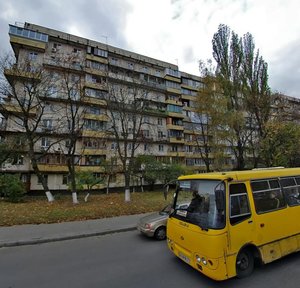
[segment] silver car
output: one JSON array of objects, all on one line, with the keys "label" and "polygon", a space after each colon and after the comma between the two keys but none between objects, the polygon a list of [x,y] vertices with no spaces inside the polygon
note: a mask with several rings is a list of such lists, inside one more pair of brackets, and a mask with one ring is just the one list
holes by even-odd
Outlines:
[{"label": "silver car", "polygon": [[[153,237],[158,240],[164,240],[166,237],[166,230],[167,220],[172,210],[171,205],[172,204],[170,204],[165,207],[160,212],[156,212],[141,218],[138,223],[137,228],[139,231],[149,237]],[[186,209],[187,208],[189,204],[187,203],[183,203],[185,204],[180,204],[179,203],[178,208],[182,209]]]}]

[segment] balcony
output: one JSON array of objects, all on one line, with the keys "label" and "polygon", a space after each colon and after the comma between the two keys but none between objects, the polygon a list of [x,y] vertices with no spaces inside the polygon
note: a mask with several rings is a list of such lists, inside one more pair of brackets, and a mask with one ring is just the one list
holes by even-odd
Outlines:
[{"label": "balcony", "polygon": [[41,75],[40,71],[32,69],[30,67],[26,70],[21,68],[18,68],[15,64],[12,68],[4,70],[4,74],[5,76],[12,86],[15,86],[14,80],[17,79],[25,79],[23,80],[29,79],[33,81],[39,82],[41,79]]},{"label": "balcony", "polygon": [[111,134],[107,131],[97,131],[89,130],[85,130],[82,132],[82,136],[84,137],[99,138],[106,138]]},{"label": "balcony", "polygon": [[182,120],[185,116],[181,113],[183,112],[176,112],[166,111],[167,116],[177,118],[181,118]]},{"label": "balcony", "polygon": [[107,115],[103,114],[95,114],[85,113],[83,117],[84,119],[88,119],[101,121],[105,121],[105,122],[109,121],[109,117]]},{"label": "balcony", "polygon": [[89,54],[87,54],[86,57],[87,60],[95,61],[100,63],[107,64],[108,64],[108,60],[107,59],[100,56]]},{"label": "balcony", "polygon": [[107,104],[106,100],[93,97],[85,96],[81,99],[84,103],[90,104],[94,104],[97,105],[106,106]]},{"label": "balcony", "polygon": [[83,148],[82,153],[84,155],[107,155],[108,151],[107,148],[103,147],[105,148]]},{"label": "balcony", "polygon": [[38,166],[41,172],[68,172],[68,168],[66,164],[38,164]]},{"label": "balcony", "polygon": [[184,129],[185,128],[181,125],[171,124],[167,124],[167,129],[170,130],[176,130],[183,131]]},{"label": "balcony", "polygon": [[48,42],[48,35],[46,34],[34,31],[20,27],[12,25],[9,25],[9,29],[10,41],[13,48],[16,54],[18,54],[18,51],[20,47],[24,46],[28,47],[32,49],[33,48],[40,51],[45,51],[47,42]]},{"label": "balcony", "polygon": [[169,141],[170,143],[179,144],[184,144],[185,142],[183,137],[169,137]]},{"label": "balcony", "polygon": [[172,157],[184,157],[186,156],[185,152],[181,151],[170,151],[172,150],[168,151],[167,156]]},{"label": "balcony", "polygon": [[102,90],[106,90],[107,92],[108,88],[106,83],[91,82],[88,82],[86,81],[84,86],[88,88]]},{"label": "balcony", "polygon": [[166,99],[165,102],[167,104],[175,105],[182,106],[183,106],[183,104],[180,100]]}]

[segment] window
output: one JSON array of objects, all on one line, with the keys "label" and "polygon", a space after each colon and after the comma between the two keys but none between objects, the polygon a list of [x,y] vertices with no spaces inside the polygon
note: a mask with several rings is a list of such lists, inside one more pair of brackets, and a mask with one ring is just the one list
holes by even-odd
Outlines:
[{"label": "window", "polygon": [[150,117],[146,116],[144,116],[144,123],[148,124],[152,124],[150,122]]},{"label": "window", "polygon": [[[46,183],[47,185],[48,183],[48,175],[44,174],[46,175],[42,175],[42,177]],[[38,183],[37,184],[41,185],[42,183],[39,177],[38,179]]]},{"label": "window", "polygon": [[24,156],[22,155],[18,155],[14,157],[12,163],[12,165],[23,165],[24,163]]},{"label": "window", "polygon": [[163,119],[162,118],[158,118],[157,120],[157,124],[161,126],[163,125]]},{"label": "window", "polygon": [[159,145],[159,151],[162,152],[164,151],[164,145],[160,144]]},{"label": "window", "polygon": [[181,106],[171,105],[167,105],[167,111],[172,112],[178,113],[182,113],[182,108]]},{"label": "window", "polygon": [[65,174],[64,176],[63,174],[62,184],[64,185],[68,185],[70,182],[70,175],[69,174]]},{"label": "window", "polygon": [[84,128],[87,129],[95,131],[101,131],[105,130],[105,122],[96,120],[86,119],[85,118]]},{"label": "window", "polygon": [[105,156],[91,155],[85,157],[86,159],[86,165],[91,166],[97,166],[101,165],[101,163],[105,160]]},{"label": "window", "polygon": [[50,146],[50,142],[49,138],[44,137],[42,138],[41,139],[41,147],[44,148],[48,148]]},{"label": "window", "polygon": [[117,148],[117,143],[116,142],[112,142],[111,145],[111,150],[116,150]]},{"label": "window", "polygon": [[235,224],[240,222],[250,217],[251,216],[248,199],[246,187],[244,183],[239,183],[237,184],[232,184],[229,186],[230,204],[230,222],[231,224]]},{"label": "window", "polygon": [[148,144],[144,144],[144,151],[148,151],[149,149],[149,145]]},{"label": "window", "polygon": [[300,205],[300,178],[298,177],[289,177],[285,178],[282,178],[280,179],[280,183],[281,185],[287,201],[287,203],[289,206],[293,206]]},{"label": "window", "polygon": [[38,53],[34,52],[29,52],[28,56],[28,60],[31,61],[35,61],[37,59],[38,55]]},{"label": "window", "polygon": [[278,179],[270,179],[266,180],[255,180],[251,181],[251,186],[252,188],[255,205],[256,211],[258,213],[263,213],[271,211],[285,207],[285,202],[280,186]]},{"label": "window", "polygon": [[175,89],[180,90],[181,88],[179,83],[170,81],[166,81],[166,85],[167,87]]},{"label": "window", "polygon": [[89,113],[95,115],[100,115],[101,113],[100,107],[93,106],[89,106],[88,108],[87,106],[87,113]]},{"label": "window", "polygon": [[108,53],[107,52],[107,51],[94,47],[88,46],[87,49],[87,53],[89,54],[93,54],[93,55],[107,58]]},{"label": "window", "polygon": [[46,130],[51,130],[53,128],[52,125],[52,119],[43,119],[42,123],[43,125],[43,129]]},{"label": "window", "polygon": [[100,99],[106,99],[107,97],[107,92],[100,90],[93,89],[87,88],[85,90],[85,94],[90,97],[92,97]]}]

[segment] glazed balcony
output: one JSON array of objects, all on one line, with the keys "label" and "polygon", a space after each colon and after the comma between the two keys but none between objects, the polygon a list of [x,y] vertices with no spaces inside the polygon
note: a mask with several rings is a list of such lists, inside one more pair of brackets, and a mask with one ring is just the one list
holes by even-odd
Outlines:
[{"label": "glazed balcony", "polygon": [[24,46],[35,50],[42,51],[44,52],[46,48],[46,44],[48,43],[48,35],[46,34],[34,31],[20,27],[12,25],[9,25],[9,28],[10,42],[16,54],[18,55],[19,49],[20,47],[24,47]]}]

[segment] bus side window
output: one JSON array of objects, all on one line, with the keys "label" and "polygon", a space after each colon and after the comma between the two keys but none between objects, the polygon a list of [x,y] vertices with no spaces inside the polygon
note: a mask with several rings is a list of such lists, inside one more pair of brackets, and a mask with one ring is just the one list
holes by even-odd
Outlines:
[{"label": "bus side window", "polygon": [[282,178],[280,179],[280,183],[283,188],[283,191],[285,195],[287,202],[289,206],[293,206],[300,205],[300,186],[299,179],[298,177],[294,178],[295,177],[285,177],[287,178]]},{"label": "bus side window", "polygon": [[235,184],[231,184],[229,187],[230,203],[230,222],[231,224],[235,224],[249,218],[251,215],[248,198],[246,186],[244,183],[239,183]]},{"label": "bus side window", "polygon": [[273,211],[279,209],[283,208],[286,206],[284,197],[279,183],[278,179],[267,179],[265,180],[255,180],[251,181],[251,185],[253,193],[254,200],[256,212],[259,214]]}]

